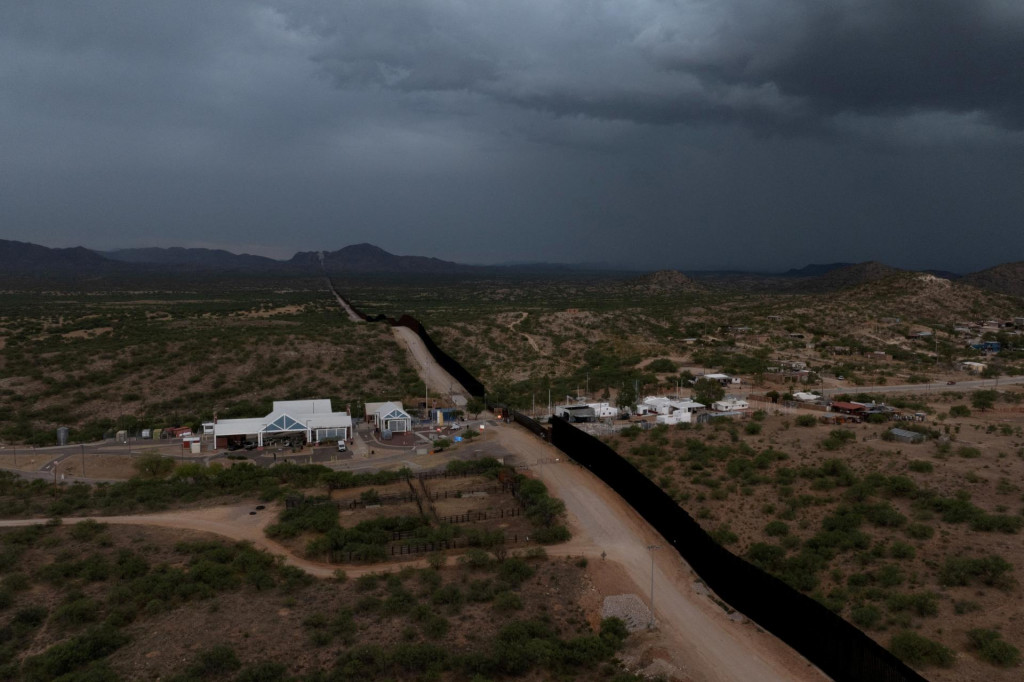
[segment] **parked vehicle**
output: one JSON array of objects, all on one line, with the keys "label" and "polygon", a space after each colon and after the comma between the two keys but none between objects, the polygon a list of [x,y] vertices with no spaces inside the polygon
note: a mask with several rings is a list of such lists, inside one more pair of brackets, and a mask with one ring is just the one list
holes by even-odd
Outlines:
[{"label": "parked vehicle", "polygon": [[256,449],[257,445],[255,442],[251,441],[246,441],[244,445],[244,449],[247,450],[251,450],[249,451]]},{"label": "parked vehicle", "polygon": [[344,452],[348,449],[344,441],[338,441],[337,447],[337,451],[340,452]]}]

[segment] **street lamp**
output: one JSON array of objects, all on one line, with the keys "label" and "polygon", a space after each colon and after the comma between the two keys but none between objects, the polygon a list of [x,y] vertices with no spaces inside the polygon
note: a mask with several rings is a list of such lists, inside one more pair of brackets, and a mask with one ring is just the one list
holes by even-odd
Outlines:
[{"label": "street lamp", "polygon": [[654,625],[654,551],[660,549],[661,545],[648,545],[647,548],[649,550],[651,559],[651,573],[650,596],[650,615],[648,625],[648,629],[652,629]]}]

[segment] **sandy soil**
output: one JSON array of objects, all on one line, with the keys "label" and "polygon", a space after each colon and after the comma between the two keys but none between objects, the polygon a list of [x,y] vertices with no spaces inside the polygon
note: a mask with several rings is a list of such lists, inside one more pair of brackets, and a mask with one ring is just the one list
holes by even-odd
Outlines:
[{"label": "sandy soil", "polygon": [[[744,623],[733,620],[711,600],[694,592],[695,575],[679,555],[667,547],[654,553],[655,613],[674,665],[694,680],[825,680],[824,675],[782,642],[748,622]],[[532,470],[567,507],[574,536],[571,542],[554,549],[558,552],[580,553],[594,560],[620,564],[631,585],[622,585],[623,591],[646,596],[650,591],[651,571],[650,545],[665,545],[664,540],[609,488],[584,469],[569,463],[559,451],[515,425],[496,429],[503,446],[529,461],[560,459],[557,463],[537,464]]]},{"label": "sandy soil", "polygon": [[412,358],[412,363],[420,376],[427,384],[431,390],[442,395],[456,394],[466,398],[468,393],[463,386],[435,362],[418,335],[408,327],[396,326],[392,328],[396,339],[400,344],[408,349]]}]

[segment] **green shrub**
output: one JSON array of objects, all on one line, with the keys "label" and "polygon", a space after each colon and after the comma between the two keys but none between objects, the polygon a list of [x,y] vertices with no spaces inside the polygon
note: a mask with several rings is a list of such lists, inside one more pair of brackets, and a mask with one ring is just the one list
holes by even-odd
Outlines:
[{"label": "green shrub", "polygon": [[96,522],[94,519],[86,519],[71,526],[70,533],[73,538],[80,541],[91,541],[106,530],[109,524]]},{"label": "green shrub", "polygon": [[493,608],[500,612],[507,612],[519,610],[523,609],[523,602],[519,595],[510,591],[502,591],[495,595],[493,602]]},{"label": "green shrub", "polygon": [[234,678],[234,682],[285,682],[287,679],[287,666],[281,663],[273,662],[261,662],[246,667],[239,672]]},{"label": "green shrub", "polygon": [[739,537],[736,533],[732,531],[729,524],[725,523],[720,525],[711,532],[710,535],[713,540],[719,544],[724,546],[738,542]]},{"label": "green shrub", "polygon": [[27,682],[46,682],[75,671],[94,661],[104,658],[118,649],[129,641],[128,636],[113,627],[102,625],[83,634],[52,646],[42,653],[28,658],[24,662],[22,671],[23,679]]},{"label": "green shrub", "polygon": [[799,415],[795,420],[796,425],[803,427],[812,427],[817,424],[817,420],[815,416],[811,415]]},{"label": "green shrub", "polygon": [[766,535],[773,537],[781,537],[789,534],[789,526],[785,522],[778,520],[773,520],[766,525],[764,531]]},{"label": "green shrub", "polygon": [[195,661],[188,669],[188,673],[196,677],[207,677],[222,676],[241,668],[241,662],[232,647],[221,644],[201,652],[197,655]]},{"label": "green shrub", "polygon": [[967,586],[976,581],[986,585],[998,587],[1002,589],[1009,589],[1014,582],[1011,576],[1006,575],[1014,566],[998,555],[990,555],[986,557],[971,558],[967,557],[948,557],[940,570],[939,575],[940,584],[944,586]]},{"label": "green shrub", "polygon": [[980,611],[982,607],[979,603],[968,600],[959,600],[954,602],[954,612],[959,615]]},{"label": "green shrub", "polygon": [[865,604],[852,608],[850,614],[850,619],[853,624],[862,629],[870,629],[876,627],[881,620],[882,616],[881,612],[875,605]]},{"label": "green shrub", "polygon": [[929,462],[922,460],[913,460],[908,464],[908,468],[912,471],[920,473],[932,473],[934,469],[933,465]]},{"label": "green shrub", "polygon": [[989,629],[976,628],[967,632],[968,639],[967,648],[977,654],[979,658],[989,663],[1002,667],[1014,667],[1019,664],[1021,656],[1018,648],[1002,640],[1002,636],[999,632]]},{"label": "green shrub", "polygon": [[951,406],[949,410],[949,414],[951,417],[964,418],[971,416],[971,411],[969,407],[961,404],[962,405],[955,405]]},{"label": "green shrub", "polygon": [[502,562],[499,567],[498,574],[499,578],[513,585],[518,585],[533,576],[535,572],[534,568],[521,558],[515,557],[511,557]]},{"label": "green shrub", "polygon": [[924,637],[912,631],[902,631],[893,636],[890,641],[889,650],[896,656],[911,666],[920,667],[934,666],[945,667],[951,667],[955,661],[955,653],[950,649],[939,643]]},{"label": "green shrub", "polygon": [[897,594],[890,596],[887,602],[889,610],[896,613],[909,611],[919,616],[934,616],[938,614],[938,608],[937,595],[930,593],[912,593],[910,594]]},{"label": "green shrub", "polygon": [[747,423],[744,428],[746,435],[757,435],[761,433],[762,429],[762,424],[756,421],[752,421]]},{"label": "green shrub", "polygon": [[910,524],[903,529],[909,538],[923,540],[930,539],[934,534],[934,528],[928,525],[919,523],[917,524]]}]

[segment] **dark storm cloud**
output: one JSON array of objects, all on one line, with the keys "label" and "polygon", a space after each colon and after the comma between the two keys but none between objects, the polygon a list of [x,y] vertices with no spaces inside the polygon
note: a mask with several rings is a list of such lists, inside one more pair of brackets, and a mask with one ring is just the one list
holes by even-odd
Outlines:
[{"label": "dark storm cloud", "polygon": [[900,265],[962,269],[985,266],[1024,253],[1021,108],[1024,5],[1015,1],[811,0],[249,0],[151,2],[87,0],[72,3],[0,2],[0,236],[56,246],[207,246],[280,255],[370,241],[390,250],[471,262],[518,260],[603,261],[642,266],[786,268],[814,261],[881,259]]},{"label": "dark storm cloud", "polygon": [[1017,130],[1024,124],[1024,11],[1019,4],[998,0],[775,0],[729,0],[722,2],[595,2],[454,3],[432,0],[411,0],[380,3],[303,3],[288,10],[293,19],[320,33],[325,43],[317,58],[341,85],[370,83],[405,91],[465,91],[562,115],[581,115],[659,124],[699,121],[735,121],[746,124],[811,129],[835,115],[898,116],[928,112],[979,113],[998,125]]},{"label": "dark storm cloud", "polygon": [[[672,67],[704,74],[714,82],[752,85],[774,83],[783,95],[801,98],[813,109],[826,113],[849,111],[870,114],[896,114],[926,110],[953,112],[985,112],[1002,125],[1018,129],[1024,125],[1024,8],[1020,3],[977,0],[849,0],[834,2],[801,1],[789,4],[793,10],[750,26],[737,11],[736,20],[721,37],[721,51],[710,54],[674,57],[668,49],[665,59]],[[755,16],[765,5],[736,6]]]}]

